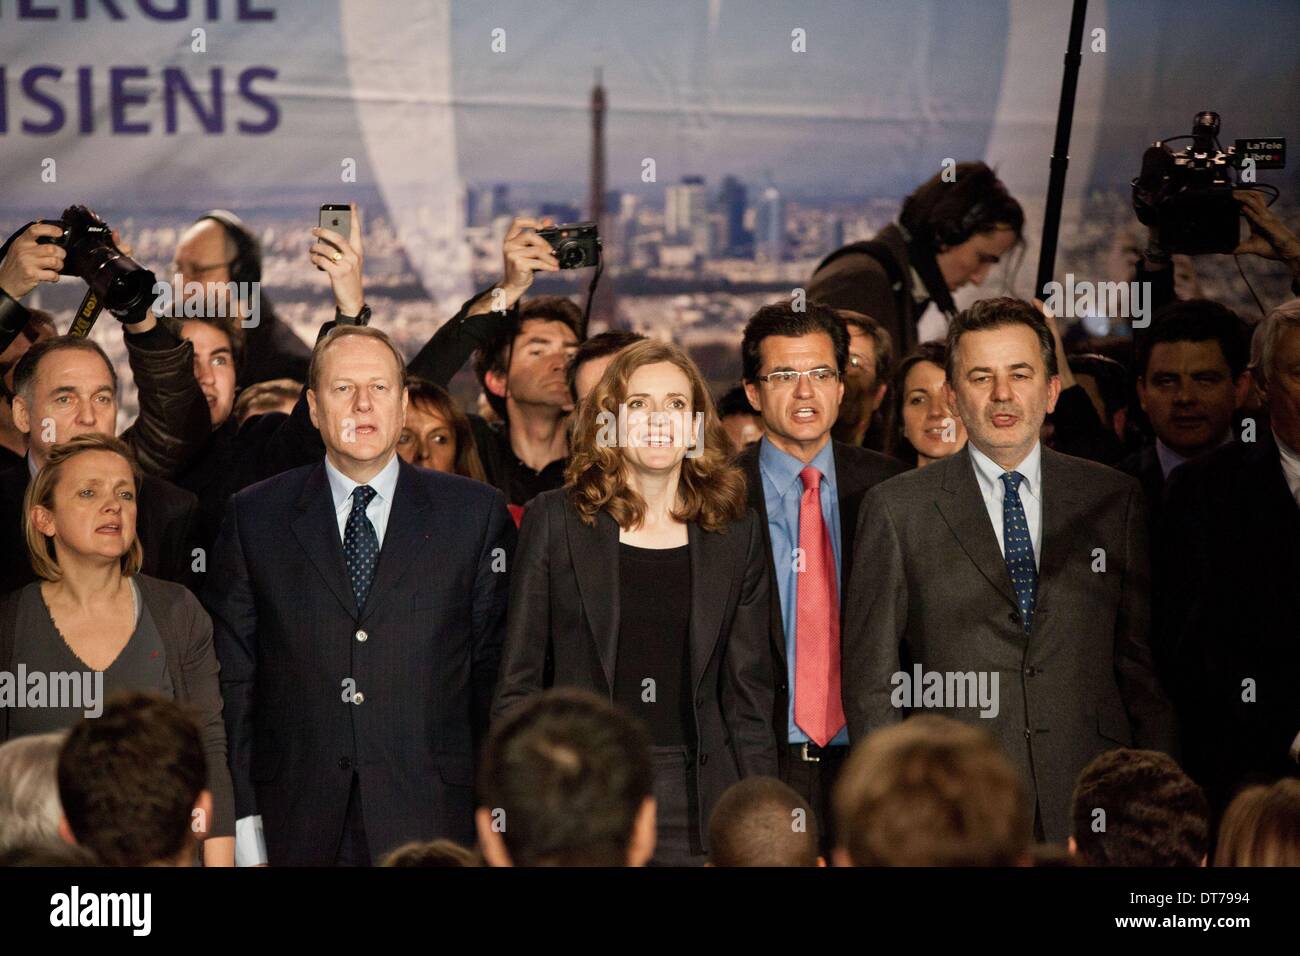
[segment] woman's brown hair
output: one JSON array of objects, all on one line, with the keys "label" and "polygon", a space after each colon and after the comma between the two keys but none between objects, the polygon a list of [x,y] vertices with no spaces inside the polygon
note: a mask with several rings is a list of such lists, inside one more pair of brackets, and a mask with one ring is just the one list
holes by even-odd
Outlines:
[{"label": "woman's brown hair", "polygon": [[410,378],[408,382],[408,394],[410,403],[421,407],[444,419],[452,428],[456,443],[456,451],[453,468],[455,474],[486,482],[486,475],[476,448],[476,444],[468,418],[448,391],[438,384],[419,378]]},{"label": "woman's brown hair", "polygon": [[[45,535],[37,528],[31,517],[34,507],[39,506],[49,511],[54,512],[54,493],[66,463],[80,454],[93,451],[106,451],[122,457],[130,466],[137,498],[141,480],[140,469],[129,447],[118,438],[102,434],[86,434],[55,445],[49,452],[45,465],[30,482],[25,495],[23,511],[24,531],[31,564],[38,577],[51,582],[61,580],[63,573],[58,561],[53,538]],[[129,548],[120,558],[121,573],[128,577],[140,571],[144,553],[137,533]]]},{"label": "woman's brown hair", "polygon": [[1300,779],[1284,778],[1268,786],[1251,786],[1240,792],[1230,804],[1222,820],[1214,861],[1214,867],[1250,866],[1285,867],[1300,866]]},{"label": "woman's brown hair", "polygon": [[585,523],[595,525],[597,512],[606,509],[624,531],[638,527],[644,519],[646,502],[628,485],[623,451],[617,444],[598,440],[610,415],[617,422],[620,406],[625,404],[631,375],[643,366],[666,362],[683,371],[691,385],[691,414],[702,414],[702,426],[694,433],[694,441],[699,442],[698,455],[682,460],[678,491],[680,504],[672,513],[680,521],[697,523],[706,531],[720,531],[743,516],[747,501],[744,475],[730,460],[730,443],[718,417],[710,393],[699,369],[683,350],[673,344],[648,340],[629,345],[618,353],[593,391],[578,406],[571,435],[571,455],[565,476],[574,504]]}]

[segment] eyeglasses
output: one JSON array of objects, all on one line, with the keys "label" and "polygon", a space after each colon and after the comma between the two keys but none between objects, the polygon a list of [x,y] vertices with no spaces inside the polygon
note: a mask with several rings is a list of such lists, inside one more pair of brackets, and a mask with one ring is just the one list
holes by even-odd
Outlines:
[{"label": "eyeglasses", "polygon": [[808,376],[811,382],[816,385],[827,385],[839,379],[839,371],[829,367],[820,367],[803,371],[778,371],[758,376],[758,380],[766,382],[774,388],[785,388],[793,386],[801,377]]}]

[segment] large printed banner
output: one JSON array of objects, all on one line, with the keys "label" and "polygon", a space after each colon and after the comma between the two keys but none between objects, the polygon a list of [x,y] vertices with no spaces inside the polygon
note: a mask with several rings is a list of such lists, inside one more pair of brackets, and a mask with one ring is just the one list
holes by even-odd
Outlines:
[{"label": "large printed banner", "polygon": [[[367,273],[398,337],[413,346],[496,263],[503,224],[516,211],[586,219],[592,215],[593,86],[602,85],[606,240],[620,321],[686,339],[732,336],[750,303],[805,280],[811,267],[834,244],[868,236],[892,217],[902,196],[949,161],[982,158],[995,165],[1029,212],[1029,254],[1014,282],[1022,292],[1032,282],[1071,0],[826,0],[813,4],[757,0],[502,2],[425,0],[0,0],[0,228],[85,201],[125,230],[142,262],[165,270],[179,229],[205,208],[223,207],[241,214],[259,233],[268,252],[263,286],[308,339],[327,298],[321,277],[305,263],[306,236],[320,203],[358,200],[367,220]],[[1220,111],[1226,139],[1253,136],[1300,138],[1299,5],[1291,0],[1238,0],[1189,6],[1176,0],[1091,0],[1071,146],[1068,198],[1058,271],[1102,272],[1115,235],[1132,222],[1123,192],[1150,140],[1187,133],[1198,109]],[[1294,202],[1296,163],[1271,179]],[[67,308],[62,289],[41,290],[45,303]],[[714,295],[719,281],[741,297]]]}]

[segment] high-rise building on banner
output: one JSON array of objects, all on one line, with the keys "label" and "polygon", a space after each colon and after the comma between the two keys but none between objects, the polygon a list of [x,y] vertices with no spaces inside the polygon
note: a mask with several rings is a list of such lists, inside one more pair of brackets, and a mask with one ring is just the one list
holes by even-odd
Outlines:
[{"label": "high-rise building on banner", "polygon": [[690,245],[699,256],[708,256],[710,251],[709,206],[704,177],[698,176],[684,176],[680,184],[669,186],[666,191],[665,204],[665,239],[670,243]]},{"label": "high-rise building on banner", "polygon": [[747,190],[743,182],[734,176],[728,175],[724,179],[718,195],[718,210],[723,215],[722,250],[729,256],[747,256],[751,254],[752,244],[752,237],[745,228],[744,223],[747,201]]},{"label": "high-rise building on banner", "polygon": [[762,189],[756,211],[755,234],[755,250],[757,258],[771,262],[781,262],[784,258],[786,247],[785,214],[783,199],[775,186],[770,185]]},{"label": "high-rise building on banner", "polygon": [[[610,239],[605,229],[606,169],[605,134],[604,129],[606,105],[606,96],[602,81],[602,70],[597,66],[590,100],[591,130],[589,183],[587,206],[588,219],[597,223],[598,232],[607,246]],[[612,326],[615,316],[612,276],[606,271],[602,276],[590,309],[591,324],[605,327]]]}]

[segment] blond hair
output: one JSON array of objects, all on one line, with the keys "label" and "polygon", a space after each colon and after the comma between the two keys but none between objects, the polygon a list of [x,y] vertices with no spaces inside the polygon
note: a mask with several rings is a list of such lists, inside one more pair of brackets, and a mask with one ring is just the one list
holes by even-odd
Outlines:
[{"label": "blond hair", "polygon": [[[38,506],[53,512],[55,490],[67,462],[81,454],[94,451],[104,451],[117,454],[130,465],[137,497],[142,477],[137,462],[129,447],[118,438],[103,434],[88,434],[75,437],[52,447],[48,454],[45,466],[31,480],[25,493],[23,512],[24,532],[32,568],[39,578],[52,582],[61,580],[63,572],[59,564],[53,537],[44,535],[36,526],[32,518],[33,509]],[[120,558],[121,573],[128,577],[140,571],[143,559],[143,550],[137,533],[128,549]]]}]

